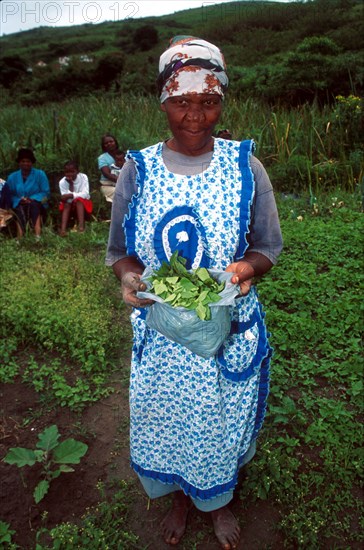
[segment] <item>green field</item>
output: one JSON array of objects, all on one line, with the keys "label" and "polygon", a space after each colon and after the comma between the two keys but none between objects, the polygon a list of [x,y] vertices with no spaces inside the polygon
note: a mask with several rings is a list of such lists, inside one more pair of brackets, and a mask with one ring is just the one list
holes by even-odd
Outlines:
[{"label": "green field", "polygon": [[[273,106],[251,99],[243,101],[231,96],[226,98],[220,128],[229,127],[235,140],[253,138],[257,144],[256,154],[268,169],[275,190],[288,193],[309,192],[314,195],[339,188],[354,193],[362,183],[364,171],[364,158],[361,126],[363,119],[363,99],[352,95],[347,97],[339,96],[333,105],[321,108],[316,105],[305,104],[295,108]],[[15,161],[17,149],[22,146],[32,146],[35,152],[38,168],[44,169],[50,178],[53,192],[58,194],[58,184],[64,162],[74,158],[80,163],[80,170],[88,175],[95,195],[99,187],[99,176],[97,168],[97,157],[101,152],[101,136],[107,132],[114,133],[123,149],[138,149],[169,137],[169,133],[166,120],[159,108],[157,98],[137,96],[118,96],[112,94],[106,97],[88,96],[82,99],[75,99],[59,104],[48,104],[41,107],[9,106],[2,109],[2,130],[0,134],[0,154],[1,176],[5,179],[9,173],[17,168]]]},{"label": "green field", "polygon": [[[278,198],[285,248],[279,263],[257,286],[265,307],[274,351],[268,412],[259,440],[259,450],[253,462],[248,466],[240,492],[242,517],[258,502],[265,501],[280,512],[276,530],[288,548],[360,548],[360,536],[362,462],[361,457],[363,401],[361,343],[362,306],[359,297],[363,289],[362,246],[363,226],[359,194],[338,193],[321,195],[312,206],[309,194],[300,199]],[[71,234],[68,240],[60,239],[46,226],[42,243],[35,243],[32,236],[25,237],[20,246],[6,236],[1,235],[2,262],[1,327],[1,375],[5,390],[16,381],[39,392],[39,414],[46,418],[49,410],[58,407],[81,413],[110,393],[116,376],[126,387],[128,374],[127,359],[131,344],[130,330],[115,278],[103,264],[108,224],[93,222],[84,234]],[[112,484],[97,509],[82,520],[82,530],[73,523],[57,527],[53,532],[54,542],[36,548],[79,548],[88,540],[91,548],[144,548],[126,514],[115,517],[112,511],[128,506],[129,511],[142,498],[137,491],[118,490]],[[209,529],[203,525],[197,535],[180,544],[182,549],[203,548]],[[113,543],[116,528],[123,531],[126,541],[119,546]],[[24,425],[34,420],[36,411],[28,411],[23,418]],[[127,425],[122,423],[119,430],[120,440],[127,439]],[[69,540],[65,546],[57,546],[60,540]]]}]

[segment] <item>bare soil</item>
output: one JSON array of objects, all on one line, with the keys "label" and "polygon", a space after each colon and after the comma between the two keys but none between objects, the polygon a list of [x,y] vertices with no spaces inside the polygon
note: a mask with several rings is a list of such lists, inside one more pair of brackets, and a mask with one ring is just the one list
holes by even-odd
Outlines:
[{"label": "bare soil", "polygon": [[[116,381],[113,394],[78,414],[61,407],[47,409],[40,403],[38,394],[19,380],[12,384],[0,385],[0,455],[2,459],[11,447],[35,448],[37,436],[46,427],[57,424],[62,439],[72,437],[88,444],[88,451],[73,473],[63,474],[52,482],[48,493],[38,505],[34,503],[33,492],[39,479],[33,467],[22,468],[23,477],[17,467],[0,462],[1,493],[0,498],[1,508],[0,519],[10,524],[16,532],[12,539],[23,549],[34,550],[36,533],[43,525],[49,529],[63,521],[78,522],[87,509],[96,505],[100,500],[100,494],[96,486],[99,480],[112,487],[115,480],[124,479],[132,484],[132,497],[128,517],[128,530],[139,537],[140,549],[163,550],[171,547],[163,542],[160,534],[159,525],[169,507],[169,498],[158,499],[148,504],[148,500],[129,464],[128,419],[128,389]],[[242,526],[242,536],[239,548],[247,550],[277,550],[283,548],[283,541],[276,528],[280,515],[271,503],[261,501],[247,509],[237,497],[232,504],[232,509]],[[190,515],[187,531],[179,546],[180,550],[216,550],[220,548],[215,539],[209,515],[193,509]]]}]

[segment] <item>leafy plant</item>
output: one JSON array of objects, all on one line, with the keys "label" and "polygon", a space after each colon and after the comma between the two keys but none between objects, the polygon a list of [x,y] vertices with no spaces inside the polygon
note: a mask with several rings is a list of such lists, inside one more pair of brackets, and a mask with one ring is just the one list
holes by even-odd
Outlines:
[{"label": "leafy plant", "polygon": [[44,497],[48,491],[51,481],[61,475],[61,473],[73,472],[75,470],[68,464],[79,464],[80,460],[87,452],[88,446],[84,443],[71,438],[58,442],[60,435],[56,425],[52,425],[44,430],[38,437],[38,441],[34,450],[19,447],[11,448],[3,459],[7,464],[15,465],[19,468],[26,466],[34,466],[37,462],[42,465],[41,479],[35,488],[33,495],[36,503],[39,503]]}]

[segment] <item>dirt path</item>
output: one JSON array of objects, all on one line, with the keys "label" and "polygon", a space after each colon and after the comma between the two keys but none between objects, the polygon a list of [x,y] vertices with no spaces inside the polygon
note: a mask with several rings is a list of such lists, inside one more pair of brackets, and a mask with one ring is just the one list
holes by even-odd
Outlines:
[{"label": "dirt path", "polygon": [[[115,392],[107,398],[89,407],[80,415],[58,407],[47,411],[41,408],[37,394],[24,384],[17,382],[13,384],[0,385],[0,457],[4,456],[10,447],[34,448],[37,441],[37,434],[52,424],[57,425],[62,438],[71,437],[86,442],[90,448],[73,473],[63,474],[52,482],[49,492],[37,506],[34,502],[32,494],[38,480],[29,467],[24,468],[24,479],[28,487],[24,487],[18,467],[0,462],[1,492],[1,519],[10,524],[17,534],[12,539],[23,548],[31,550],[35,549],[35,534],[42,524],[49,528],[65,521],[75,521],[83,515],[86,509],[96,505],[101,498],[96,486],[99,480],[112,486],[112,481],[123,479],[130,482],[132,497],[129,511],[128,530],[139,536],[140,549],[157,550],[171,549],[160,537],[159,524],[168,508],[169,498],[161,499],[149,503],[129,465],[128,416],[128,389],[115,382]],[[246,550],[281,549],[283,545],[280,535],[275,531],[280,513],[268,502],[260,502],[244,511],[242,503],[237,499],[231,507],[242,525],[242,539],[239,547]],[[219,546],[215,540],[209,516],[192,509],[186,534],[179,546],[180,550],[218,550]]]}]

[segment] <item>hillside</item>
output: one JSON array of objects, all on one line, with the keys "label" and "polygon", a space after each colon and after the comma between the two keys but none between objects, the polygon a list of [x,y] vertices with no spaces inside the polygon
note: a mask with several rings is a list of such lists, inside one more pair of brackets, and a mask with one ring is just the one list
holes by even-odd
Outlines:
[{"label": "hillside", "polygon": [[335,95],[361,94],[363,90],[364,71],[363,64],[363,3],[359,0],[314,0],[305,3],[297,2],[288,3],[256,1],[241,1],[186,10],[170,15],[58,28],[43,27],[0,38],[0,84],[3,88],[2,97],[7,101],[19,101],[28,105],[61,100],[94,92],[117,91],[147,94],[154,93],[157,63],[159,56],[171,37],[177,34],[192,34],[214,42],[222,48],[228,64],[232,92],[236,94],[254,95],[272,102],[280,100],[295,104],[316,99],[322,102],[330,101]]}]

